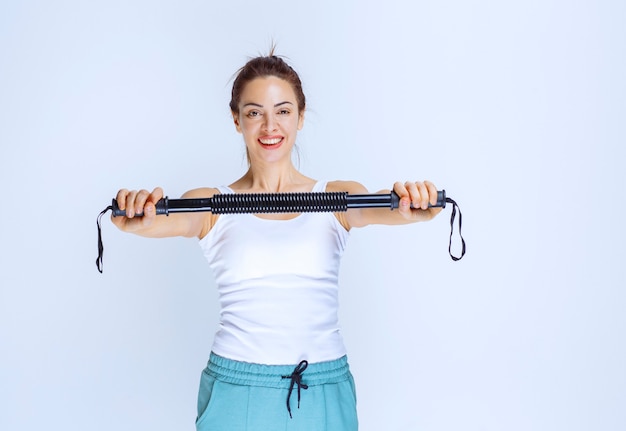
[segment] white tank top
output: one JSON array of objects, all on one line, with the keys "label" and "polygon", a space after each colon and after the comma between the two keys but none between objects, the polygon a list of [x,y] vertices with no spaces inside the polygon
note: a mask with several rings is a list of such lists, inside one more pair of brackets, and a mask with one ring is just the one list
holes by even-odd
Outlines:
[{"label": "white tank top", "polygon": [[[215,276],[219,295],[220,311],[220,324],[211,349],[218,355],[240,361],[274,365],[294,364],[306,358],[310,363],[337,359],[346,353],[338,322],[338,278],[340,261],[349,233],[339,222],[333,213],[302,213],[291,220],[264,220],[252,214],[221,214],[214,226],[199,243]],[[325,191],[326,182],[317,182],[312,191],[316,192]],[[218,187],[221,193],[234,193],[227,187]]]}]

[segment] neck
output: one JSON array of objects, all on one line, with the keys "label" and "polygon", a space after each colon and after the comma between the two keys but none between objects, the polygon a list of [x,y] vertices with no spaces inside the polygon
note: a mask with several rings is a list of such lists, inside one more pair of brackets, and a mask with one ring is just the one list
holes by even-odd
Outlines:
[{"label": "neck", "polygon": [[289,163],[278,164],[274,163],[256,163],[252,162],[248,170],[244,176],[233,184],[236,188],[256,192],[276,193],[293,191],[303,185],[307,184],[310,180],[298,171],[290,160]]}]

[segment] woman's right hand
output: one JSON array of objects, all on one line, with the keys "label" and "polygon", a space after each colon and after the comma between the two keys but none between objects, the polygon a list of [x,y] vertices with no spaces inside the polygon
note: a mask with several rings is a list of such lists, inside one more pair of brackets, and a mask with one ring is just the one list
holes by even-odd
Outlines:
[{"label": "woman's right hand", "polygon": [[[133,232],[150,227],[154,222],[156,215],[156,204],[164,195],[163,191],[159,186],[151,192],[144,190],[134,190],[130,191],[126,189],[119,190],[116,196],[117,203],[120,210],[125,210],[126,216],[111,216],[112,223],[122,230],[128,232]],[[138,214],[143,216],[137,216]]]}]

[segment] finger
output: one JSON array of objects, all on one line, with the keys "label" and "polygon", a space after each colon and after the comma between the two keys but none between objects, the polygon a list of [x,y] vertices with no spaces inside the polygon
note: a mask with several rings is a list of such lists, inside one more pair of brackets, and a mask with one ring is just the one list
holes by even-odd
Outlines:
[{"label": "finger", "polygon": [[143,204],[143,213],[145,219],[146,217],[145,223],[151,224],[151,218],[156,215],[156,205],[163,197],[163,191],[160,187],[156,187],[150,194],[146,191],[141,191],[148,194]]},{"label": "finger", "polygon": [[411,200],[410,191],[406,188],[406,183],[396,182],[394,185],[394,192],[399,196],[398,208],[400,213],[403,217],[408,219],[411,218]]},{"label": "finger", "polygon": [[428,190],[429,197],[429,201],[432,206],[436,205],[438,200],[438,191],[435,185],[431,182],[426,180],[424,183]]},{"label": "finger", "polygon": [[135,214],[143,214],[144,212],[144,208],[149,197],[150,197],[150,193],[146,190],[141,189],[143,190],[138,191],[135,200]]},{"label": "finger", "polygon": [[407,181],[405,184],[405,188],[406,188],[409,194],[409,198],[413,208],[419,208],[420,204],[420,192],[416,186],[415,182],[411,182]]},{"label": "finger", "polygon": [[406,188],[404,184],[398,181],[394,183],[393,191],[401,198],[410,196],[409,195],[408,191]]},{"label": "finger", "polygon": [[420,208],[424,210],[428,209],[429,201],[429,191],[425,184],[422,182],[415,182],[416,186],[419,191],[420,195],[420,199],[418,208]]},{"label": "finger", "polygon": [[163,191],[160,187],[156,187],[147,197],[143,207],[144,217],[145,218],[144,223],[146,226],[152,223],[152,218],[156,216],[156,205],[163,197]]},{"label": "finger", "polygon": [[128,194],[129,193],[127,189],[122,189],[120,190],[119,190],[116,196],[116,200],[120,209],[123,210],[126,208],[126,198]]},{"label": "finger", "polygon": [[126,207],[125,209],[127,218],[133,218],[136,212],[135,200],[138,192],[135,190],[128,192],[125,203]]},{"label": "finger", "polygon": [[146,202],[146,203],[143,209],[143,213],[141,219],[140,218],[142,228],[149,227],[153,222],[156,216],[156,208],[154,204],[150,202]]},{"label": "finger", "polygon": [[148,201],[153,203],[155,204],[164,197],[164,193],[161,187],[156,187],[152,192],[149,197]]}]

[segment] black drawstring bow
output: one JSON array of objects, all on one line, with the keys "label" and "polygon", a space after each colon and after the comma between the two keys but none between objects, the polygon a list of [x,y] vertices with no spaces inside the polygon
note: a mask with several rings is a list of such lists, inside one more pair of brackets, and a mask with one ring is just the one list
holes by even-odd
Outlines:
[{"label": "black drawstring bow", "polygon": [[289,413],[290,418],[292,418],[290,403],[290,398],[293,391],[294,385],[297,385],[298,405],[298,410],[300,406],[301,393],[301,389],[308,389],[308,385],[302,383],[302,374],[308,366],[308,361],[302,360],[295,368],[291,375],[285,376],[280,376],[284,379],[291,379],[290,385],[286,401],[287,409]]}]

